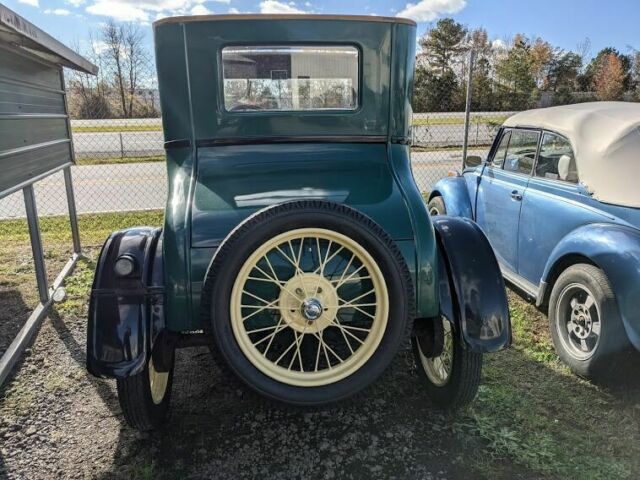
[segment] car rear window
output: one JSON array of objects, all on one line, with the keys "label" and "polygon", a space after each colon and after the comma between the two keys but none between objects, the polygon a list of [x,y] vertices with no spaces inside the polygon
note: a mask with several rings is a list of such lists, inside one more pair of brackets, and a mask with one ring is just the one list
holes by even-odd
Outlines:
[{"label": "car rear window", "polygon": [[353,46],[236,46],[223,48],[222,55],[225,109],[232,112],[261,111],[349,110],[355,110],[358,106],[359,62],[359,50]]}]

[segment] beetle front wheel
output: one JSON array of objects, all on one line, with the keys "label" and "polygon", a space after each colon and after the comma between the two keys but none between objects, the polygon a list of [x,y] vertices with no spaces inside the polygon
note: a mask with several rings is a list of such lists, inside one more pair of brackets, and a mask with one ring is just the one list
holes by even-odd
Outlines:
[{"label": "beetle front wheel", "polygon": [[367,217],[347,207],[318,201],[303,201],[277,206],[251,218],[232,233],[212,262],[207,281],[212,290],[210,312],[216,347],[224,361],[237,376],[261,394],[288,403],[303,405],[320,405],[346,398],[370,384],[387,366],[409,333],[413,299],[409,275],[399,250],[381,229]]},{"label": "beetle front wheel", "polygon": [[476,396],[481,379],[482,361],[482,354],[472,352],[463,346],[461,337],[446,317],[442,316],[434,320],[434,327],[423,333],[417,332],[412,339],[414,355],[420,371],[425,380],[427,394],[436,406],[446,409],[457,409],[469,404]]}]

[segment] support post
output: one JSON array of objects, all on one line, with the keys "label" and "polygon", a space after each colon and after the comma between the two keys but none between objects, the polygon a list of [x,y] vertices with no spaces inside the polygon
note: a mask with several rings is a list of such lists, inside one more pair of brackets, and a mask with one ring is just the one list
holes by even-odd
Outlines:
[{"label": "support post", "polygon": [[468,147],[468,141],[470,122],[471,98],[472,83],[473,77],[473,70],[476,52],[472,48],[469,53],[469,62],[467,82],[465,111],[464,132],[462,161],[463,163],[462,167],[463,169],[466,160]]},{"label": "support post", "polygon": [[81,253],[81,247],[79,230],[77,216],[71,169],[69,166],[64,169],[64,176],[68,210],[73,243],[74,253],[79,254]]},{"label": "support post", "polygon": [[30,237],[36,277],[40,300],[43,305],[49,301],[49,293],[47,275],[37,213],[36,202],[33,187],[33,185],[29,185],[23,188],[24,201]]}]

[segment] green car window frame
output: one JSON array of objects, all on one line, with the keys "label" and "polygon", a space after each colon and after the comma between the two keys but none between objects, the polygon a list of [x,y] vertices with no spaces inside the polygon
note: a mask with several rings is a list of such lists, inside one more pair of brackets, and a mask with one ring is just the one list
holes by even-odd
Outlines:
[{"label": "green car window frame", "polygon": [[[222,48],[221,55],[222,100],[225,111],[233,113],[260,112],[329,112],[333,111],[352,112],[360,108],[361,60],[361,50],[352,44],[287,44],[275,45],[228,45]],[[326,56],[324,61],[315,58],[321,55]],[[235,83],[235,92],[230,90]],[[326,72],[332,72],[328,77]],[[272,75],[277,72],[276,78]]]}]

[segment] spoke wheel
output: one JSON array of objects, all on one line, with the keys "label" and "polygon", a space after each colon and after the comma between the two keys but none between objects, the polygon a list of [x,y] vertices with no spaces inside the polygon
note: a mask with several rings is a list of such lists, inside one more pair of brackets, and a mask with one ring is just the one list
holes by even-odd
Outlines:
[{"label": "spoke wheel", "polygon": [[443,329],[443,343],[442,352],[438,356],[431,358],[427,357],[423,352],[419,342],[416,343],[418,351],[418,358],[427,377],[434,385],[441,387],[447,384],[450,379],[453,368],[454,352],[454,346],[453,331],[450,323],[445,317],[441,316],[441,320]]},{"label": "spoke wheel", "polygon": [[159,372],[155,369],[152,358],[150,358],[148,367],[150,390],[152,400],[155,405],[160,405],[164,400],[169,380],[169,372]]},{"label": "spoke wheel", "polygon": [[302,200],[269,207],[248,218],[234,229],[217,250],[207,273],[202,291],[202,310],[204,319],[210,323],[213,340],[212,354],[220,366],[260,394],[277,401],[303,406],[319,406],[343,400],[363,390],[384,372],[404,342],[410,339],[415,302],[413,284],[402,253],[382,228],[363,214],[347,206],[319,200]]},{"label": "spoke wheel", "polygon": [[377,349],[386,329],[389,306],[387,287],[382,272],[368,252],[359,244],[345,235],[327,229],[305,228],[283,233],[267,241],[246,260],[236,279],[232,292],[230,316],[234,335],[245,355],[260,371],[283,383],[299,386],[321,386],[341,380],[358,370]]}]

